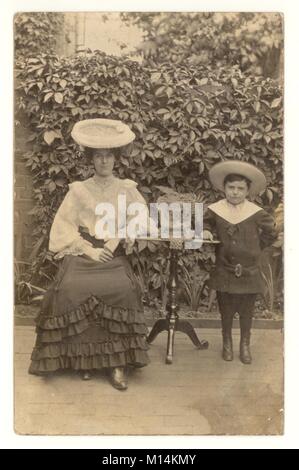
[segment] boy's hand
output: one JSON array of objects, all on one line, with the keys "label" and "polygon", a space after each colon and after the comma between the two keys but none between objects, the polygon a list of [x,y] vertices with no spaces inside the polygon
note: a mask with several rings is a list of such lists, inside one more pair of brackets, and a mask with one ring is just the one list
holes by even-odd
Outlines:
[{"label": "boy's hand", "polygon": [[208,240],[213,241],[213,236],[211,232],[207,230],[205,230],[202,232],[202,236],[203,240]]}]

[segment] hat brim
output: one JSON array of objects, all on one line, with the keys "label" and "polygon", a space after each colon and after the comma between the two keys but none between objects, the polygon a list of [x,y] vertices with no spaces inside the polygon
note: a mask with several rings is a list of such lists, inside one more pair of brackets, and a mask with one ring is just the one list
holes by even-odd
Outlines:
[{"label": "hat brim", "polygon": [[80,121],[74,125],[71,134],[76,143],[82,146],[90,148],[101,149],[118,148],[129,144],[135,139],[135,135],[126,124],[122,123],[121,121],[105,119],[91,119]]},{"label": "hat brim", "polygon": [[210,169],[209,173],[209,177],[212,184],[215,188],[221,191],[224,191],[224,180],[227,175],[232,174],[237,174],[241,175],[245,177],[251,181],[249,192],[250,196],[255,196],[259,194],[266,189],[266,180],[265,176],[262,171],[257,168],[253,165],[246,162],[242,162],[237,160],[221,162],[215,165]]}]

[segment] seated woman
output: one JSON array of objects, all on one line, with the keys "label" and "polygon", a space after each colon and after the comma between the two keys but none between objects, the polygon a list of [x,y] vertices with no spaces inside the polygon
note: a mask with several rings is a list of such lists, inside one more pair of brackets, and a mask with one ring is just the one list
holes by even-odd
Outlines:
[{"label": "seated woman", "polygon": [[32,355],[29,373],[41,375],[61,369],[70,369],[81,371],[84,379],[90,379],[92,370],[108,369],[112,385],[119,390],[127,389],[126,366],[142,367],[149,363],[145,336],[147,332],[143,312],[140,292],[123,247],[119,239],[113,237],[107,240],[99,236],[96,225],[100,218],[96,213],[96,206],[100,203],[110,203],[115,207],[116,225],[118,212],[117,208],[118,194],[126,195],[126,203],[139,202],[145,205],[145,201],[137,189],[134,181],[115,177],[112,173],[115,159],[121,152],[121,147],[130,143],[135,137],[129,127],[118,121],[97,119],[82,121],[75,125],[72,134],[75,141],[86,148],[95,169],[94,176],[84,181],[73,182],[54,219],[50,234],[49,249],[56,253],[56,258],[64,258],[55,280],[45,295],[41,311],[37,319],[37,334],[36,343]]}]

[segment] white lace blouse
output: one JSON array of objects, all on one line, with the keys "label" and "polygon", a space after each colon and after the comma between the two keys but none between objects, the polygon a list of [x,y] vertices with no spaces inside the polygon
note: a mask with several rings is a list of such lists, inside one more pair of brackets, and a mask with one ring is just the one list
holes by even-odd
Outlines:
[{"label": "white lace blouse", "polygon": [[[78,227],[81,227],[92,236],[98,239],[102,238],[107,239],[117,239],[116,246],[120,240],[117,237],[118,211],[118,195],[126,196],[126,205],[135,202],[141,203],[148,214],[146,203],[144,199],[137,189],[137,183],[128,179],[122,180],[113,176],[103,183],[94,176],[84,181],[80,181],[69,184],[69,190],[58,210],[55,217],[51,228],[49,246],[50,251],[57,253],[56,258],[61,258],[67,254],[78,255],[86,253],[92,247],[91,243],[81,237]],[[114,236],[108,237],[106,229],[104,237],[96,228],[96,225],[101,216],[96,214],[96,207],[101,203],[111,203],[114,207],[116,230]],[[128,222],[128,215],[125,220]]]}]

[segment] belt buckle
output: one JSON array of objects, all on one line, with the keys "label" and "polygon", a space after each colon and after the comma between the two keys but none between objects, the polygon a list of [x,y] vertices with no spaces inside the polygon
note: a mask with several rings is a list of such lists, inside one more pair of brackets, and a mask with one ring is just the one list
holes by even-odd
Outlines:
[{"label": "belt buckle", "polygon": [[241,278],[242,272],[242,265],[240,264],[236,264],[235,269],[235,276],[239,278],[240,276]]}]

